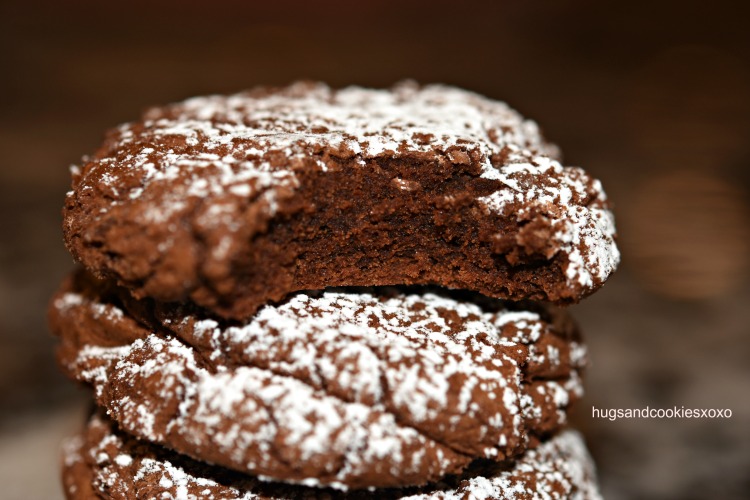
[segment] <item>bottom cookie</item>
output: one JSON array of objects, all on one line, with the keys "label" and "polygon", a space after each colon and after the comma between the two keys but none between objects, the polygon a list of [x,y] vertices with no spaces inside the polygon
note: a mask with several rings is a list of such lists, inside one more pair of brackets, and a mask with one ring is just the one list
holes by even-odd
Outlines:
[{"label": "bottom cookie", "polygon": [[569,430],[564,431],[510,463],[476,461],[462,474],[427,487],[348,492],[267,482],[222,468],[204,464],[151,444],[139,441],[116,430],[112,422],[100,415],[94,415],[83,434],[69,440],[64,447],[63,476],[66,497],[71,500],[96,498],[115,499],[205,499],[209,500],[250,499],[267,500],[288,498],[318,500],[373,499],[475,499],[479,500],[504,499],[570,499],[587,500],[600,499],[593,464],[579,433]]}]

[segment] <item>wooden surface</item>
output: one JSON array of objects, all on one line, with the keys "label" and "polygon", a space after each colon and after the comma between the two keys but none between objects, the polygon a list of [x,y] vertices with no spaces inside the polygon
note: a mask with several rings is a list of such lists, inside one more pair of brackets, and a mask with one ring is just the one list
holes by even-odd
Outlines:
[{"label": "wooden surface", "polygon": [[[211,5],[178,2],[111,4],[90,1],[5,2],[0,5],[0,346],[0,481],[26,485],[6,490],[6,498],[48,498],[57,494],[56,444],[85,406],[85,396],[57,373],[53,357],[54,341],[45,330],[45,304],[58,282],[73,266],[62,245],[59,212],[68,183],[67,167],[97,146],[106,128],[136,117],[143,107],[204,93],[233,91],[261,83],[284,83],[300,78],[322,79],[334,85],[356,83],[381,87],[403,78],[457,84],[505,101],[536,120],[563,149],[567,163],[581,165],[600,178],[616,205],[624,260],[620,271],[599,293],[572,309],[590,344],[592,366],[587,375],[588,396],[577,410],[577,423],[586,433],[596,458],[606,498],[750,498],[750,318],[748,277],[750,265],[750,40],[743,13],[732,2],[690,3],[669,1],[632,3],[572,2],[342,2],[224,2]],[[730,420],[598,420],[590,418],[592,404],[598,408],[665,407],[731,408]]]}]

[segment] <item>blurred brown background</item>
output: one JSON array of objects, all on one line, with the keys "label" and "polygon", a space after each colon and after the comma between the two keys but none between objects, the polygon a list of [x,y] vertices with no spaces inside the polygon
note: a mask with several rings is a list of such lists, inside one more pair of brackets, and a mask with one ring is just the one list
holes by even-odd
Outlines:
[{"label": "blurred brown background", "polygon": [[[142,108],[199,94],[235,91],[258,84],[283,84],[299,78],[321,79],[335,85],[387,86],[402,78],[456,84],[505,101],[539,122],[549,138],[562,146],[568,164],[582,165],[600,179],[616,204],[624,260],[620,270],[601,292],[573,309],[587,336],[592,360],[586,400],[577,407],[577,425],[585,431],[598,464],[605,497],[612,499],[750,498],[750,168],[750,31],[740,2],[438,2],[212,2],[3,2],[0,6],[0,417],[0,481],[2,498],[57,499],[57,442],[81,423],[86,396],[57,374],[53,358],[54,341],[45,329],[45,302],[73,263],[62,246],[59,213],[68,183],[68,166],[97,146],[106,128],[137,117]],[[729,420],[592,420],[592,408],[670,407],[729,408],[734,414]]]}]

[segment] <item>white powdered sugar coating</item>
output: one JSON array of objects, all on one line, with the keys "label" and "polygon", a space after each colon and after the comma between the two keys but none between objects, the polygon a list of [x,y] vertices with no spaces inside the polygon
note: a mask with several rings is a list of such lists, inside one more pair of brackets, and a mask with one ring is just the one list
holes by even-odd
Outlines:
[{"label": "white powdered sugar coating", "polygon": [[[173,490],[169,496],[165,494],[161,498],[173,500],[190,500],[202,498],[210,499],[218,498],[210,494],[212,488],[222,488],[221,484],[210,479],[194,477],[178,466],[174,466],[171,462],[152,458],[145,458],[139,461],[140,467],[131,480],[136,483],[158,475],[158,483],[161,488]],[[228,494],[233,496],[224,498],[255,499],[260,497],[251,493],[243,493],[234,488],[229,488]],[[204,488],[205,495],[197,495],[190,492],[190,488]],[[132,462],[132,456],[127,458]],[[118,458],[126,455],[120,454]]]},{"label": "white powdered sugar coating", "polygon": [[[556,149],[544,142],[535,123],[526,119],[503,103],[490,100],[473,93],[442,85],[431,85],[420,88],[412,84],[402,84],[389,91],[350,87],[336,91],[322,84],[297,83],[277,93],[258,95],[251,93],[193,98],[167,108],[155,108],[145,114],[143,124],[125,124],[118,128],[117,149],[136,148],[127,154],[95,160],[107,168],[123,167],[141,174],[140,181],[129,189],[126,199],[140,199],[154,184],[169,183],[170,189],[158,205],[143,215],[147,222],[160,223],[186,207],[183,198],[231,195],[252,199],[262,194],[266,200],[266,211],[272,215],[276,209],[276,195],[282,189],[292,189],[299,184],[293,168],[296,161],[306,160],[324,172],[328,168],[325,162],[310,151],[322,147],[332,148],[356,155],[360,164],[371,158],[406,156],[421,152],[444,151],[457,147],[466,150],[478,150],[482,155],[482,177],[499,180],[497,167],[491,164],[490,157],[503,149],[515,152],[519,158],[532,158],[535,153],[556,154]],[[105,171],[98,179],[120,197],[114,182],[118,176]],[[154,144],[168,144],[176,138],[183,148],[153,147]],[[269,159],[280,154],[286,158],[283,167]],[[189,172],[187,184],[180,181]],[[113,207],[122,202],[113,199]]]},{"label": "white powdered sugar coating", "polygon": [[[232,458],[225,465],[252,471],[276,470],[279,440],[294,459],[295,467],[318,467],[332,456],[344,464],[321,484],[346,490],[345,480],[367,474],[370,467],[381,468],[387,463],[405,469],[423,466],[413,454],[414,448],[425,450],[438,477],[450,471],[455,461],[442,452],[443,447],[423,437],[414,429],[400,425],[391,414],[377,411],[365,405],[346,403],[316,391],[292,378],[275,376],[267,371],[249,367],[211,374],[197,366],[194,353],[175,339],[168,341],[150,335],[146,340],[137,340],[128,355],[141,360],[140,364],[133,363],[127,356],[112,367],[114,380],[89,380],[93,385],[102,387],[117,380],[128,387],[142,387],[142,380],[160,380],[157,395],[134,394],[109,403],[108,410],[129,432],[152,442],[165,444],[177,436],[193,444],[187,449],[202,450],[215,447]],[[317,486],[322,483],[315,477],[294,480],[265,473],[262,478]],[[176,399],[180,401],[178,413],[164,425],[154,423],[164,418]],[[78,361],[84,365],[91,360],[82,358]]]},{"label": "white powdered sugar coating", "polygon": [[[557,161],[551,158],[540,156],[529,159],[518,158],[518,162],[497,171],[497,179],[513,189],[500,190],[480,199],[490,211],[506,215],[513,213],[518,220],[525,220],[531,213],[539,212],[551,221],[555,230],[552,237],[556,247],[567,256],[566,277],[573,283],[577,283],[583,287],[590,288],[604,281],[615,269],[619,263],[620,255],[614,240],[616,232],[613,213],[605,207],[606,197],[599,181],[590,179],[582,169],[571,167],[564,167]],[[586,206],[580,202],[587,197],[590,183],[597,197]]]},{"label": "white powdered sugar coating", "polygon": [[[527,313],[530,324],[515,324],[517,331],[513,341],[501,337],[497,327],[508,323],[504,316],[513,312],[488,313],[475,304],[460,302],[433,294],[399,296],[382,300],[368,293],[353,294],[329,291],[316,298],[300,293],[279,306],[262,308],[252,320],[243,326],[220,328],[214,320],[183,319],[183,324],[192,328],[196,338],[210,345],[213,359],[241,352],[243,362],[263,365],[273,372],[303,378],[316,388],[324,388],[340,397],[383,409],[434,437],[455,432],[461,427],[472,426],[483,436],[494,435],[498,446],[521,439],[519,416],[522,410],[519,399],[521,373],[518,360],[508,355],[522,345],[537,339],[543,323],[537,313]],[[493,412],[474,402],[481,397],[498,400]],[[460,326],[449,324],[441,309],[458,315]],[[482,453],[487,457],[495,457],[498,451],[490,440]]]},{"label": "white powdered sugar coating", "polygon": [[[188,317],[164,320],[164,326],[195,347],[151,333],[127,346],[113,347],[83,346],[70,368],[79,378],[93,385],[110,414],[128,431],[156,443],[171,443],[177,436],[188,444],[181,451],[198,456],[209,447],[229,457],[226,465],[275,479],[280,442],[299,467],[318,467],[333,454],[342,465],[323,482],[313,475],[295,481],[304,484],[343,487],[348,478],[361,476],[378,464],[396,475],[423,469],[427,460],[437,478],[468,457],[504,458],[523,449],[533,422],[552,411],[562,425],[571,394],[580,397],[581,387],[573,365],[567,376],[559,381],[537,381],[527,387],[547,387],[545,394],[527,394],[523,368],[527,363],[541,361],[534,342],[553,337],[550,327],[537,313],[502,310],[490,313],[476,304],[430,293],[385,296],[332,290],[315,295],[297,294],[279,306],[266,306],[247,324],[222,328],[213,320]],[[60,307],[79,307],[86,299],[62,296]],[[94,315],[117,306],[92,302],[88,306]],[[105,316],[116,319],[123,315],[109,310]],[[103,397],[119,386],[118,397]],[[206,369],[204,359],[216,365],[213,370]]]},{"label": "white powdered sugar coating", "polygon": [[[174,500],[209,500],[230,499],[243,500],[295,498],[345,500],[350,497],[346,493],[324,492],[279,484],[273,485],[259,483],[252,478],[217,481],[217,469],[205,468],[190,473],[183,466],[185,459],[173,454],[170,459],[159,456],[155,448],[134,447],[132,440],[123,438],[114,433],[110,423],[95,415],[89,423],[88,434],[89,444],[81,436],[64,449],[64,460],[67,467],[86,462],[91,472],[93,485],[126,494],[146,490]],[[509,467],[496,470],[488,468],[466,475],[453,486],[440,483],[432,487],[423,488],[417,493],[399,493],[393,490],[387,491],[357,492],[356,498],[370,500],[381,498],[409,500],[499,500],[531,499],[546,500],[601,500],[596,483],[595,469],[581,436],[575,431],[565,430],[534,450],[528,451]],[[68,481],[70,498],[77,498],[75,485]]]},{"label": "white powdered sugar coating", "polygon": [[[259,140],[259,151],[291,149],[292,154],[298,153],[299,145],[317,145],[349,150],[363,159],[439,150],[446,151],[453,147],[469,145],[485,148],[484,177],[492,178],[494,169],[488,157],[507,146],[523,155],[532,155],[532,151],[556,155],[556,149],[544,141],[535,123],[523,117],[504,103],[487,99],[477,94],[444,85],[429,85],[422,87],[407,83],[398,85],[391,90],[379,90],[351,87],[335,91],[322,84],[298,83],[283,91],[258,97],[251,94],[199,97],[187,100],[178,105],[177,118],[162,118],[158,111],[146,115],[146,119],[155,119],[154,124],[167,134],[181,134],[196,140],[199,133],[209,137],[232,137]],[[206,128],[207,123],[221,122],[218,128]]]},{"label": "white powdered sugar coating", "polygon": [[455,490],[404,496],[403,500],[426,500],[430,499],[451,500],[469,499],[474,500],[523,499],[546,500],[598,500],[602,498],[596,486],[594,465],[583,440],[577,432],[570,430],[565,430],[536,449],[527,451],[510,469],[489,477],[475,477],[462,481],[459,488]]}]

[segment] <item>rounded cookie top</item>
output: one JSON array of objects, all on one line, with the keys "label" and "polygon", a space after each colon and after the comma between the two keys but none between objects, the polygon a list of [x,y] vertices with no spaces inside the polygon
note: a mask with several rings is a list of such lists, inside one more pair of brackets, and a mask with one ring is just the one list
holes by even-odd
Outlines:
[{"label": "rounded cookie top", "polygon": [[[262,88],[236,95],[202,97],[147,111],[141,120],[112,130],[100,150],[73,171],[73,187],[66,199],[64,231],[68,248],[90,271],[116,279],[139,295],[165,301],[190,299],[226,317],[247,318],[263,304],[297,290],[337,286],[434,283],[505,298],[572,302],[599,287],[618,264],[612,217],[599,182],[577,169],[560,165],[556,149],[545,142],[535,125],[504,104],[450,86],[401,84],[387,91],[351,87],[335,91],[322,84],[297,83],[283,89]],[[538,273],[541,264],[550,270]]]},{"label": "rounded cookie top", "polygon": [[582,394],[579,374],[586,355],[569,321],[537,312],[480,305],[430,293],[406,293],[396,290],[327,291],[316,294],[296,294],[281,305],[264,307],[248,324],[229,325],[169,307],[160,310],[81,276],[66,285],[52,304],[52,329],[62,338],[58,355],[63,368],[71,377],[94,386],[98,404],[127,432],[201,460],[285,482],[350,488],[419,485],[462,471],[475,457],[498,461],[515,456],[565,424],[567,407]]},{"label": "rounded cookie top", "polygon": [[66,442],[63,453],[63,478],[66,496],[71,500],[101,497],[112,498],[164,498],[221,500],[269,500],[289,498],[313,500],[429,500],[455,500],[467,498],[488,500],[542,498],[550,500],[578,499],[583,500],[600,500],[601,496],[598,490],[594,465],[580,435],[574,431],[566,430],[526,453],[513,462],[499,464],[475,463],[462,474],[425,487],[348,492],[260,481],[256,478],[195,461],[150,444],[138,441],[118,431],[110,420],[100,414],[93,416],[82,434]]}]

